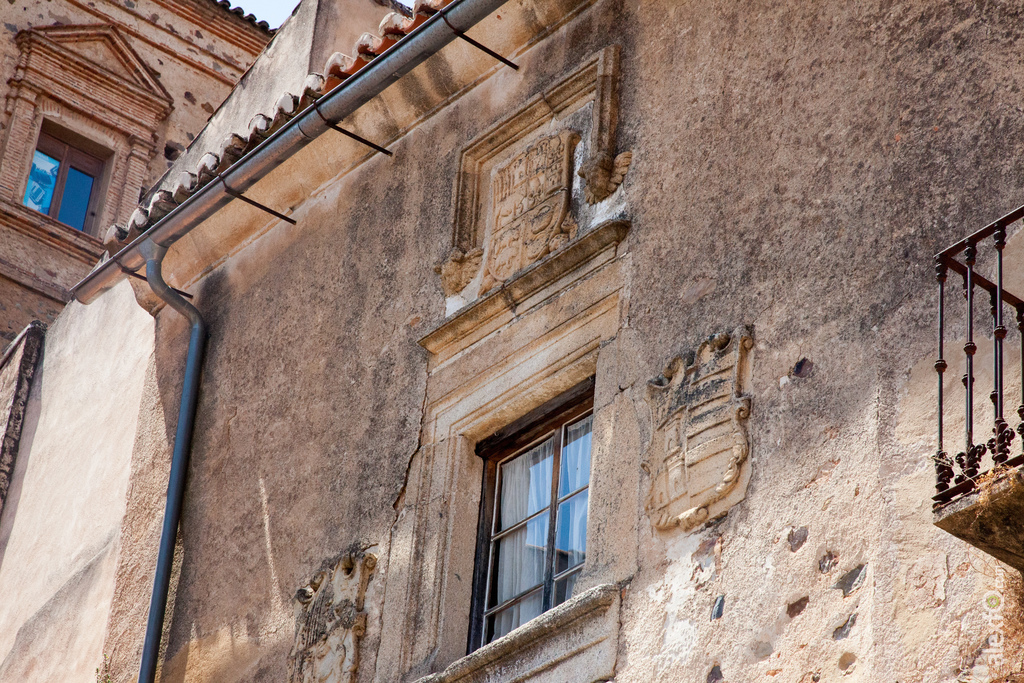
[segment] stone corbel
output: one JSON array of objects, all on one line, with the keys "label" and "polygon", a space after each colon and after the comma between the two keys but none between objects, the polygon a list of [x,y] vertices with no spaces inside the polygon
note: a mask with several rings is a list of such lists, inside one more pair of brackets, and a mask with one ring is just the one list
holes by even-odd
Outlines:
[{"label": "stone corbel", "polygon": [[443,262],[435,266],[434,271],[441,276],[442,286],[446,296],[452,296],[462,291],[469,283],[479,270],[482,262],[483,251],[482,247],[475,247],[467,252],[455,246]]},{"label": "stone corbel", "polygon": [[603,51],[598,62],[598,71],[591,136],[590,156],[582,165],[577,174],[585,180],[584,193],[586,201],[591,204],[596,204],[610,196],[621,184],[632,161],[631,150],[615,155],[615,140],[618,123],[619,45]]}]

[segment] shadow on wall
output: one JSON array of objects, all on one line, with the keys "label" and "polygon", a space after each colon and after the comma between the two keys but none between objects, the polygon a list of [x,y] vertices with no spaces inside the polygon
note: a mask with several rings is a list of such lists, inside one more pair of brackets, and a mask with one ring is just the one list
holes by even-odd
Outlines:
[{"label": "shadow on wall", "polygon": [[103,648],[104,631],[94,628],[94,619],[89,610],[82,610],[81,605],[103,605],[109,600],[109,575],[113,572],[116,561],[115,535],[111,534],[102,548],[85,566],[74,575],[19,629],[13,646],[0,666],[0,681],[46,680],[63,680],[68,671],[88,670],[95,662],[68,662],[65,658],[51,656],[55,652],[67,652],[70,644],[77,641],[78,645],[70,649],[75,652],[98,652]]}]

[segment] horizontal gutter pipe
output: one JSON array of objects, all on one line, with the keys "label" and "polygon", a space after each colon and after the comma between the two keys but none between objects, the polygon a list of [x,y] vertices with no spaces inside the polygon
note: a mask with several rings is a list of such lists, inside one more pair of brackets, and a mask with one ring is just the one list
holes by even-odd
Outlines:
[{"label": "horizontal gutter pipe", "polygon": [[167,249],[148,239],[138,247],[145,260],[147,282],[156,296],[187,319],[190,324],[190,334],[167,492],[163,524],[138,683],[153,683],[156,673],[178,529],[182,508],[191,449],[191,442],[196,412],[207,333],[207,327],[199,311],[163,281],[161,264]]},{"label": "horizontal gutter pipe", "polygon": [[111,258],[102,263],[72,289],[73,297],[86,305],[126,277],[125,271],[137,271],[147,263],[140,247],[148,241],[163,247],[169,247],[229,203],[234,198],[227,188],[237,193],[242,193],[268,174],[281,163],[350,115],[393,83],[503,5],[507,0],[460,0],[429,18],[425,23],[294,118],[222,174],[223,182],[211,181]]}]

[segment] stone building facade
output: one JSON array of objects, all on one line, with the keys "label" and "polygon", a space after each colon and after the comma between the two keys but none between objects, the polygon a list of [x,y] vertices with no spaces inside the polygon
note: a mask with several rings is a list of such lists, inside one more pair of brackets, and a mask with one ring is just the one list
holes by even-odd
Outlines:
[{"label": "stone building facade", "polygon": [[125,223],[142,195],[162,176],[193,139],[270,38],[268,27],[210,0],[116,2],[112,0],[84,3],[67,0],[18,0],[0,6],[0,77],[4,106],[0,114],[0,304],[0,338],[8,344],[33,318],[51,323],[69,299],[69,289],[87,273],[103,253],[103,230],[112,223]]},{"label": "stone building facade", "polygon": [[[33,327],[5,355],[0,375],[6,430],[0,473],[0,681],[87,680],[107,656],[111,681],[138,680],[155,576],[170,576],[157,679],[168,682],[776,681],[781,683],[1019,681],[1024,653],[1020,572],[936,526],[934,254],[1020,204],[1024,120],[1013,95],[1022,87],[1020,9],[1010,4],[958,2],[684,3],[667,0],[424,0],[387,9],[369,0],[304,0],[204,129],[126,222],[105,232],[107,258],[74,288],[75,298],[45,334]],[[184,452],[191,456],[171,561],[157,569],[165,506]],[[1013,221],[1004,239],[1005,287],[1024,292],[1024,238]],[[992,361],[992,333],[977,328],[978,368]],[[950,356],[946,387],[951,407],[963,365]],[[209,330],[199,385],[188,375],[204,338]],[[981,259],[976,270],[994,281],[994,261]]]}]

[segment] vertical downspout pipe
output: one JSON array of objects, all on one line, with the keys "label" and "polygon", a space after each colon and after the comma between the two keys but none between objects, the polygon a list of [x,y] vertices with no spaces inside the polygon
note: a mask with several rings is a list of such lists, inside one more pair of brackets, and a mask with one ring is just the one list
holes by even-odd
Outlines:
[{"label": "vertical downspout pipe", "polygon": [[155,679],[177,535],[185,488],[207,333],[206,324],[198,310],[163,281],[161,266],[167,248],[148,240],[139,247],[146,260],[146,278],[154,294],[188,320],[191,328],[168,485],[164,518],[138,683],[153,683]]}]

